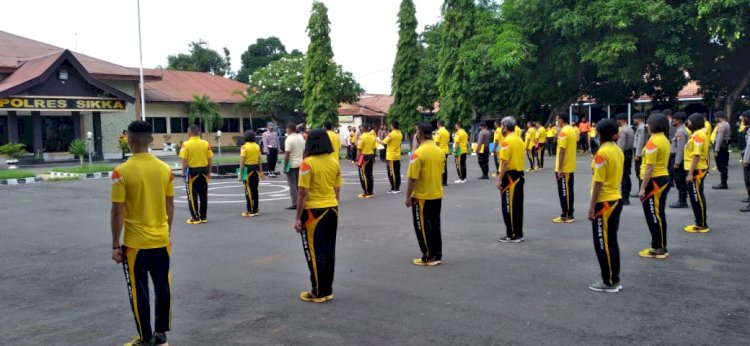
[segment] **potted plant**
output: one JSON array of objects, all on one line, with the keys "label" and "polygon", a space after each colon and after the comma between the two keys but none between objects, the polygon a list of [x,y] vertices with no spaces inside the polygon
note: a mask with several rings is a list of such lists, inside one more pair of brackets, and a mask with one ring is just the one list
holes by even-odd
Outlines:
[{"label": "potted plant", "polygon": [[81,167],[83,166],[84,158],[87,154],[87,146],[85,141],[81,139],[74,139],[69,145],[69,153],[79,158]]},{"label": "potted plant", "polygon": [[26,154],[25,148],[25,144],[19,143],[11,143],[0,146],[0,154],[6,156],[6,162],[9,166],[9,169],[17,169],[18,158]]},{"label": "potted plant", "polygon": [[171,142],[171,138],[172,138],[171,134],[165,134],[163,135],[164,145],[163,150],[166,151],[175,151],[175,147],[173,143]]}]

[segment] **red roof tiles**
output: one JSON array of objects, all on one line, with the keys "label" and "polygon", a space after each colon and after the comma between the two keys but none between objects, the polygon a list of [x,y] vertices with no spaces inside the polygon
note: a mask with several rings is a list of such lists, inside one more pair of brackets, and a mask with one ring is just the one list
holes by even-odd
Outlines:
[{"label": "red roof tiles", "polygon": [[146,102],[190,102],[195,94],[201,96],[205,93],[213,102],[222,103],[238,103],[244,100],[242,96],[233,94],[234,91],[245,91],[249,85],[240,82],[222,77],[200,72],[148,69],[149,74],[161,75],[161,80],[146,81],[144,90]]}]

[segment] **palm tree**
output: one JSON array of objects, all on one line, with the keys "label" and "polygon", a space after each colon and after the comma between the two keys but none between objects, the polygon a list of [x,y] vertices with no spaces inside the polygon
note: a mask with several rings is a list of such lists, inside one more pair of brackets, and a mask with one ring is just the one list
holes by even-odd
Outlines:
[{"label": "palm tree", "polygon": [[205,94],[202,97],[194,93],[192,101],[189,102],[187,106],[189,115],[189,121],[191,124],[195,123],[196,118],[200,120],[200,123],[206,132],[212,132],[216,129],[220,128],[223,124],[223,120],[219,112],[219,105],[216,103],[210,100],[209,96]]},{"label": "palm tree", "polygon": [[249,116],[250,126],[250,130],[253,130],[252,115],[254,108],[253,101],[254,101],[248,92],[243,90],[236,90],[232,92],[232,95],[237,95],[242,97],[244,101],[237,103],[232,107],[235,112],[241,108],[245,108],[249,110],[248,112]]}]

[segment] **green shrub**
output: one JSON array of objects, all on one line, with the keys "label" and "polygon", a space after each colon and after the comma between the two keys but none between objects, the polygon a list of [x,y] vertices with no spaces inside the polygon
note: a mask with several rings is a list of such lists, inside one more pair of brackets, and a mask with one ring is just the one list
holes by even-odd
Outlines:
[{"label": "green shrub", "polygon": [[17,170],[13,169],[11,170],[0,170],[0,180],[11,179],[18,179],[25,178],[33,177],[37,176],[33,172],[29,171]]},{"label": "green shrub", "polygon": [[3,155],[9,159],[16,159],[26,154],[25,148],[25,144],[19,143],[10,143],[0,146],[0,154]]},{"label": "green shrub", "polygon": [[109,172],[113,170],[116,166],[110,165],[84,165],[86,166],[63,167],[51,168],[46,172],[70,173],[74,173],[83,174],[90,173]]}]

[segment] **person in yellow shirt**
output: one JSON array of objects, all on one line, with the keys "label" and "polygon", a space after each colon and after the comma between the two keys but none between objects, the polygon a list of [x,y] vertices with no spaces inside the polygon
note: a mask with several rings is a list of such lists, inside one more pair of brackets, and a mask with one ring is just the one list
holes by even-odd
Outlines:
[{"label": "person in yellow shirt", "polygon": [[391,132],[382,140],[375,138],[378,142],[386,147],[387,174],[391,185],[391,190],[387,193],[396,194],[400,193],[401,179],[401,145],[403,138],[403,136],[399,128],[399,123],[396,119],[391,122]]},{"label": "person in yellow shirt", "polygon": [[704,193],[704,185],[709,166],[708,161],[710,147],[709,142],[709,136],[704,127],[705,123],[703,115],[699,113],[693,113],[688,119],[688,126],[692,129],[692,134],[684,149],[684,168],[688,173],[686,179],[688,186],[688,193],[695,218],[695,224],[687,226],[683,229],[690,233],[705,233],[709,232],[709,228],[707,224],[707,205]]},{"label": "person in yellow shirt", "polygon": [[125,161],[127,160],[126,153],[129,152],[129,147],[127,139],[127,131],[123,130],[121,135],[119,136],[118,141],[119,146],[122,152],[122,160]]},{"label": "person in yellow shirt", "polygon": [[305,147],[305,157],[300,168],[298,200],[294,227],[301,236],[303,248],[308,263],[312,290],[300,292],[300,299],[306,302],[324,303],[333,299],[332,286],[334,276],[335,248],[338,220],[339,191],[342,184],[342,179],[339,165],[330,154],[333,152],[330,139],[325,131],[321,129],[316,129],[309,132]]},{"label": "person in yellow shirt", "polygon": [[500,170],[498,155],[500,150],[500,147],[504,139],[504,137],[501,123],[500,119],[494,122],[495,128],[493,135],[493,156],[496,169],[495,173],[491,175],[495,178]]},{"label": "person in yellow shirt", "polygon": [[552,220],[556,223],[570,223],[575,222],[574,213],[574,176],[576,169],[576,163],[578,135],[575,128],[571,126],[567,123],[567,115],[561,113],[557,117],[557,124],[560,129],[558,136],[557,143],[556,163],[555,168],[558,192],[562,210],[561,216]]},{"label": "person in yellow shirt", "polygon": [[670,157],[671,144],[666,136],[670,127],[668,118],[662,114],[652,114],[649,118],[647,124],[651,136],[642,150],[641,176],[643,180],[640,187],[639,194],[643,207],[645,218],[651,234],[651,247],[639,251],[639,256],[646,258],[666,259],[668,255],[667,244],[667,223],[665,210],[667,201],[667,196],[671,186],[668,168]]},{"label": "person in yellow shirt", "polygon": [[555,126],[555,124],[549,124],[546,131],[547,139],[547,141],[546,145],[548,149],[548,156],[551,157],[553,156],[556,150],[556,142],[557,130]]},{"label": "person in yellow shirt", "polygon": [[244,190],[246,201],[246,211],[240,214],[245,217],[253,217],[259,215],[259,193],[258,189],[259,183],[263,176],[262,172],[261,151],[260,146],[256,143],[255,132],[251,131],[246,131],[243,135],[245,143],[241,148],[240,155],[240,164],[238,178],[244,182]]},{"label": "person in yellow shirt", "polygon": [[447,160],[450,153],[449,142],[450,144],[450,135],[449,131],[445,128],[443,120],[438,120],[437,125],[438,129],[436,133],[436,137],[434,141],[443,152],[445,155],[445,166],[443,171],[442,180],[442,186],[447,186],[448,177],[447,174]]},{"label": "person in yellow shirt", "polygon": [[358,195],[359,198],[365,199],[374,197],[373,186],[374,182],[373,175],[373,167],[375,159],[376,140],[376,136],[371,133],[369,125],[363,125],[362,135],[360,136],[357,148],[359,150],[361,157],[361,163],[359,169],[359,174],[361,185],[363,189],[363,193]]},{"label": "person in yellow shirt", "polygon": [[505,117],[501,122],[504,138],[500,150],[500,168],[498,174],[497,188],[501,191],[501,210],[506,230],[506,236],[498,239],[499,242],[506,243],[521,243],[524,239],[523,229],[524,189],[525,180],[524,173],[524,159],[525,147],[524,143],[515,133],[516,122],[514,118],[510,117]]},{"label": "person in yellow shirt", "polygon": [[355,163],[357,159],[356,150],[356,129],[352,127],[350,127],[349,132],[349,159],[351,163]]},{"label": "person in yellow shirt", "polygon": [[188,204],[191,216],[186,222],[193,225],[207,222],[207,202],[208,182],[210,178],[213,152],[210,145],[207,141],[200,139],[200,128],[196,125],[191,125],[188,129],[189,140],[183,143],[179,155],[182,160],[182,168],[186,181],[186,188],[188,196]]},{"label": "person in yellow shirt", "polygon": [[527,122],[525,138],[525,145],[527,156],[531,167],[526,171],[533,172],[537,170],[536,161],[537,157],[536,150],[538,138],[535,127],[532,121]]},{"label": "person in yellow shirt", "polygon": [[[174,182],[173,175],[169,166],[148,152],[149,145],[153,142],[152,127],[148,122],[135,121],[129,124],[127,142],[133,154],[128,161],[115,168],[112,173],[111,198],[112,205],[111,212],[112,258],[117,263],[122,263],[129,292],[130,301],[139,336],[124,345],[165,345],[167,341],[166,332],[171,329],[170,259],[171,247],[171,234],[174,206]],[[150,321],[151,311],[149,301],[149,275],[153,284],[155,296],[155,321],[153,329]],[[124,235],[121,243],[121,234],[124,227]]]},{"label": "person in yellow shirt", "polygon": [[413,264],[419,266],[434,266],[442,264],[441,213],[441,208],[443,193],[441,178],[445,165],[445,157],[443,151],[432,141],[432,126],[421,122],[417,127],[417,139],[419,146],[412,154],[407,174],[408,180],[406,199],[405,204],[407,208],[411,208],[415,230],[422,256],[413,260]]},{"label": "person in yellow shirt", "polygon": [[541,122],[536,122],[535,124],[536,128],[537,138],[536,159],[537,157],[538,170],[542,170],[544,165],[544,156],[546,144],[546,131],[544,127]]},{"label": "person in yellow shirt", "polygon": [[598,138],[597,140],[596,133],[596,125],[597,123],[592,121],[591,124],[591,128],[588,133],[589,135],[589,139],[588,137],[590,152],[592,156],[593,157],[598,149],[599,145]]},{"label": "person in yellow shirt", "polygon": [[327,120],[324,124],[324,128],[326,131],[332,144],[333,150],[331,155],[338,163],[340,159],[340,154],[341,144],[339,135],[333,131],[333,123]]},{"label": "person in yellow shirt", "polygon": [[599,292],[618,293],[622,288],[620,281],[620,257],[617,236],[623,204],[620,188],[623,172],[623,167],[625,158],[622,150],[613,142],[619,131],[618,125],[611,119],[604,119],[596,126],[600,137],[601,145],[591,164],[593,172],[591,187],[591,197],[588,218],[591,221],[595,252],[601,271],[601,280],[590,285],[589,289]]},{"label": "person in yellow shirt", "polygon": [[454,139],[454,148],[453,153],[456,160],[456,163],[458,179],[453,182],[459,184],[466,183],[467,174],[466,167],[466,161],[468,153],[468,134],[463,128],[462,124],[456,122],[455,126]]}]

